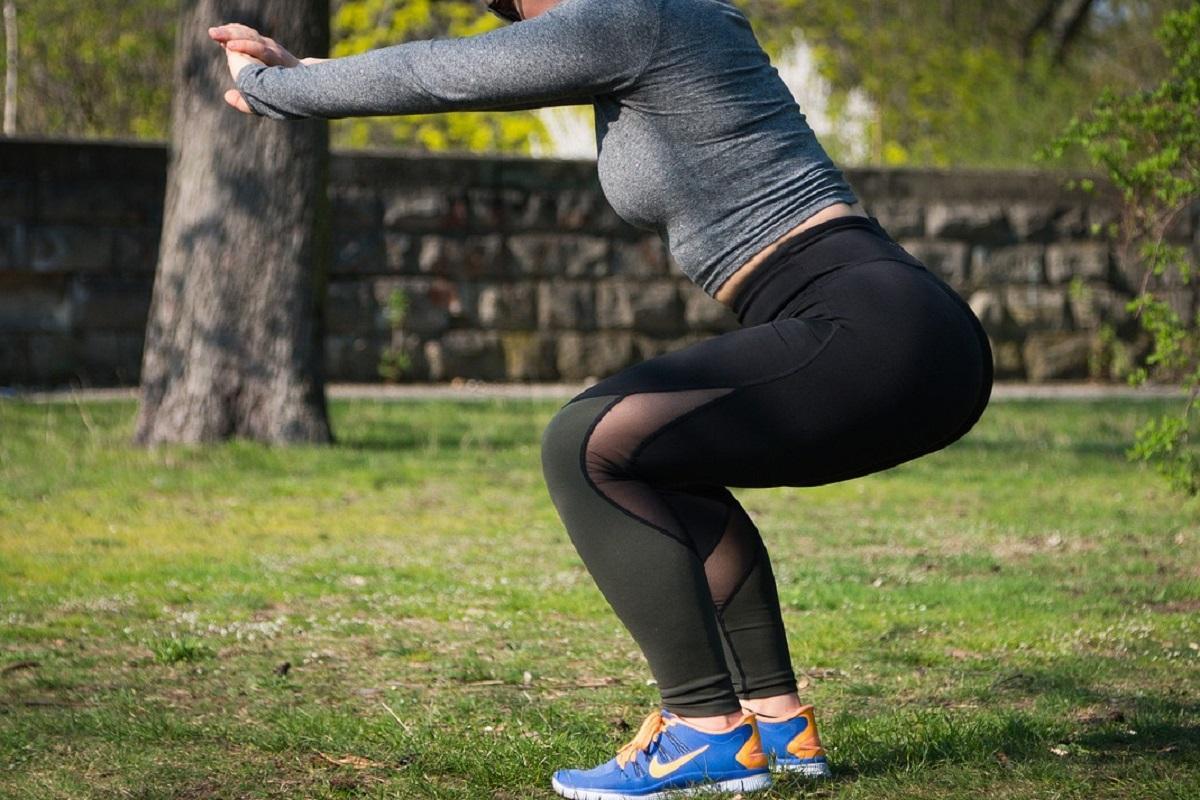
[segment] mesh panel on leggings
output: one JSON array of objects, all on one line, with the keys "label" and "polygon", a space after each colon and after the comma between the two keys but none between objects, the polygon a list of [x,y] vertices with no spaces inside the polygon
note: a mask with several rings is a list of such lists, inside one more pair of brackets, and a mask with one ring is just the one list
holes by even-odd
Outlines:
[{"label": "mesh panel on leggings", "polygon": [[724,532],[716,547],[704,562],[705,573],[716,608],[721,611],[749,574],[760,548],[760,537],[756,527],[737,501],[731,509]]},{"label": "mesh panel on leggings", "polygon": [[662,477],[653,484],[638,472],[636,454],[640,445],[663,426],[706,403],[731,392],[730,388],[630,394],[611,406],[589,434],[585,449],[585,463],[589,478],[601,493],[626,512],[693,548],[702,562],[715,605],[721,610],[750,571],[759,548],[759,534],[750,518],[725,486],[666,486]]}]

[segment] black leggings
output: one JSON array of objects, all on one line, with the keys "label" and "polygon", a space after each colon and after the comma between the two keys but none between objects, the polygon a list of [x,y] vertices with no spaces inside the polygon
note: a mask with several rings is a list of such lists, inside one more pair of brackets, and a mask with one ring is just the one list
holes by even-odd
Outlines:
[{"label": "black leggings", "polygon": [[796,691],[770,560],[755,525],[727,487],[816,486],[874,473],[944,448],[965,434],[984,413],[992,387],[992,352],[981,324],[962,298],[893,240],[874,218],[842,217],[817,225],[788,240],[753,272],[733,303],[742,327],[629,367],[578,394],[559,409],[542,436],[542,465],[549,493],[571,539],[598,586],[646,656],[667,709],[685,717],[738,712],[739,701]]}]

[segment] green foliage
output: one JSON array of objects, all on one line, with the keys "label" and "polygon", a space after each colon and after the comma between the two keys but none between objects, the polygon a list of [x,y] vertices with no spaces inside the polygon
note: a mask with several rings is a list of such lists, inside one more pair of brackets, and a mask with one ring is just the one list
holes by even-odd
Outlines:
[{"label": "green foliage", "polygon": [[1067,40],[1036,32],[1034,22],[1042,5],[1012,0],[973,0],[950,3],[939,0],[887,0],[862,5],[836,0],[740,0],[763,42],[774,53],[789,45],[796,32],[814,48],[822,73],[840,95],[855,90],[865,92],[876,112],[869,126],[871,162],[879,165],[994,166],[1029,165],[1035,152],[1067,124],[1073,112],[1083,112],[1102,84],[1134,85],[1158,75],[1159,62],[1138,52],[1153,19],[1172,0],[1114,2],[1086,17],[1087,25]]},{"label": "green foliage", "polygon": [[172,664],[180,662],[193,662],[212,657],[214,653],[212,649],[199,640],[188,636],[173,635],[168,637],[163,637],[150,641],[148,645],[158,663],[167,664]]},{"label": "green foliage", "polygon": [[[402,347],[393,344],[383,350],[378,368],[379,375],[386,381],[397,381],[411,366],[411,360],[407,353],[403,352]],[[401,289],[395,289],[389,294],[385,315],[393,333],[393,342],[402,341],[402,330],[409,306],[409,296]]]},{"label": "green foliage", "polygon": [[[331,136],[335,146],[354,148],[395,147],[435,151],[456,150],[529,153],[532,140],[549,145],[549,134],[534,111],[510,111],[506,112],[461,112],[336,120],[332,123]],[[335,4],[333,23],[333,57],[343,57],[411,40],[477,35],[507,23],[484,11],[482,3],[472,0],[342,0]]]},{"label": "green foliage", "polygon": [[1125,260],[1145,267],[1137,296],[1126,305],[1152,339],[1152,347],[1143,364],[1130,364],[1125,371],[1130,385],[1141,385],[1153,378],[1180,383],[1189,393],[1181,417],[1152,419],[1139,430],[1136,444],[1128,457],[1153,462],[1173,487],[1192,496],[1200,492],[1200,460],[1195,441],[1200,404],[1200,311],[1191,319],[1182,318],[1170,301],[1173,292],[1194,293],[1195,264],[1188,248],[1167,241],[1172,226],[1200,200],[1200,4],[1187,9],[1167,15],[1159,32],[1163,49],[1171,64],[1169,76],[1155,88],[1124,94],[1105,90],[1088,116],[1074,119],[1046,154],[1059,157],[1070,148],[1079,148],[1104,172],[1123,197],[1123,213],[1108,233],[1116,239]]},{"label": "green foliage", "polygon": [[[18,54],[18,132],[22,134],[149,139],[166,139],[169,130],[173,52],[179,5],[175,0],[126,0],[122,2],[82,3],[64,0],[17,0]],[[6,68],[4,48],[0,46],[0,71]]]}]

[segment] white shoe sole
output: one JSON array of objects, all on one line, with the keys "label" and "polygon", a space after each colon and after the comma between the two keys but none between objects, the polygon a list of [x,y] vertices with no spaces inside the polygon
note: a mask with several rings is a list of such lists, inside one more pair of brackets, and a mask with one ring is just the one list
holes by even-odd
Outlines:
[{"label": "white shoe sole", "polygon": [[704,783],[689,787],[683,787],[644,794],[632,794],[616,791],[608,791],[596,789],[578,789],[565,787],[552,777],[552,785],[556,793],[570,800],[653,800],[657,798],[668,798],[698,795],[715,792],[744,792],[755,791],[769,788],[772,782],[769,773],[746,778]]},{"label": "white shoe sole", "polygon": [[771,771],[782,773],[784,772],[798,774],[807,777],[831,777],[831,771],[827,763],[816,762],[814,763],[790,764],[775,764],[771,766]]}]

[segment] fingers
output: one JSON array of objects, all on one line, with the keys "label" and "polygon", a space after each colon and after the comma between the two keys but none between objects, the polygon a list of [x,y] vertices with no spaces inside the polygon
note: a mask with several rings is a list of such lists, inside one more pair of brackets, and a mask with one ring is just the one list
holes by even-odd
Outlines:
[{"label": "fingers", "polygon": [[248,65],[260,65],[267,66],[262,60],[245,54],[228,47],[225,47],[225,53],[230,75],[235,84],[242,69]]},{"label": "fingers", "polygon": [[224,98],[226,102],[234,108],[246,114],[252,114],[254,113],[240,92],[234,89],[229,89],[224,94]]},{"label": "fingers", "polygon": [[268,46],[261,42],[245,39],[237,39],[228,42],[224,45],[227,50],[232,50],[258,59],[270,64],[272,63],[268,56],[273,55],[273,51]]},{"label": "fingers", "polygon": [[208,31],[209,36],[218,42],[227,42],[233,39],[247,39],[261,41],[266,41],[267,37],[263,36],[253,28],[239,23],[229,23],[218,26],[210,27]]}]

